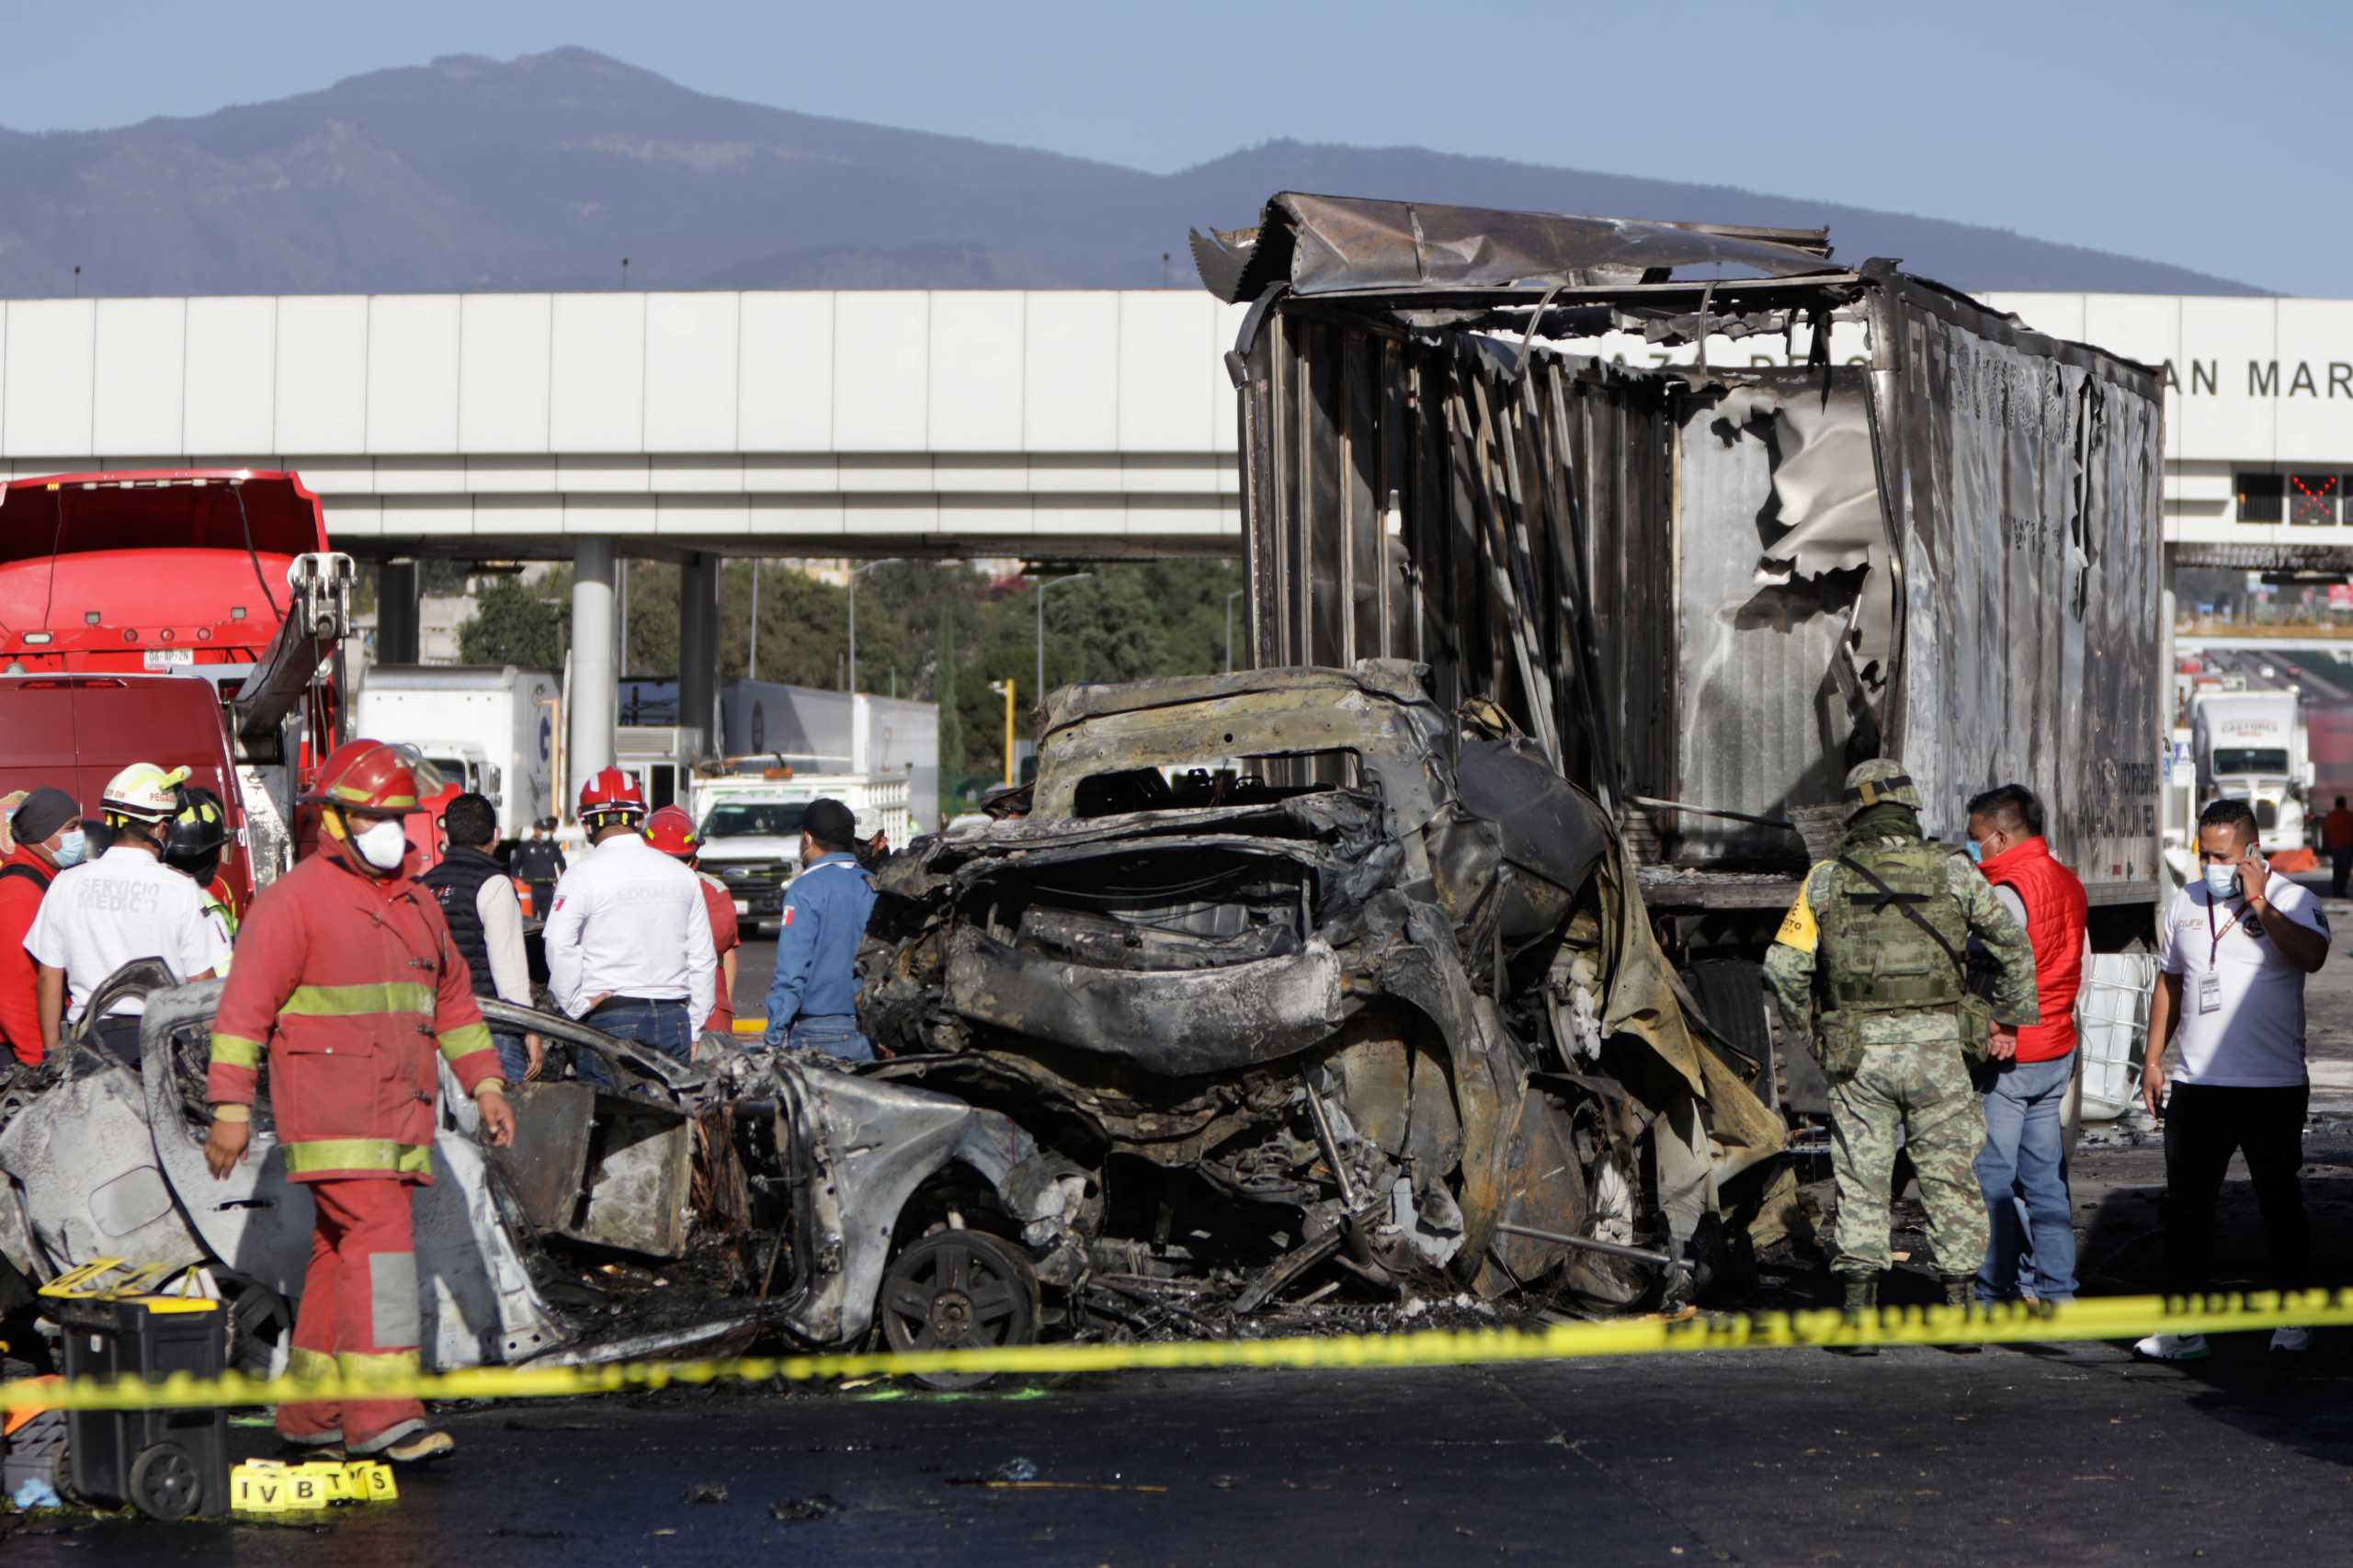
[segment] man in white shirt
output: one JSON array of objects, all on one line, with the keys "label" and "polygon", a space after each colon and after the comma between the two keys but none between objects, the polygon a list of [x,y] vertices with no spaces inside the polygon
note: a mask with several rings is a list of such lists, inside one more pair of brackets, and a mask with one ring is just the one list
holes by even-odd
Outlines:
[{"label": "man in white shirt", "polygon": [[[636,778],[615,767],[601,770],[582,790],[579,813],[593,847],[569,867],[557,885],[553,905],[543,929],[552,996],[566,1013],[612,1035],[637,1041],[687,1064],[699,1024],[714,1007],[717,962],[701,887],[694,873],[645,843],[640,830],[648,810]],[[580,1076],[603,1082],[602,1064],[583,1056]]]},{"label": "man in white shirt", "polygon": [[[177,982],[211,978],[225,967],[229,948],[195,882],[160,863],[160,852],[168,823],[178,808],[178,787],[189,774],[185,767],[169,772],[142,762],[122,770],[106,787],[100,806],[114,840],[103,857],[61,872],[51,886],[23,942],[37,966],[38,1005],[46,1056],[57,1053],[66,1025],[80,1022],[94,992],[125,964],[143,958],[160,959]],[[113,1004],[97,1027],[100,1039],[119,1054],[136,1060],[143,1000],[127,997]]]},{"label": "man in white shirt", "polygon": [[[2308,1238],[2298,1177],[2309,1088],[2305,1064],[2305,979],[2326,961],[2331,936],[2318,898],[2271,869],[2257,853],[2256,820],[2244,799],[2210,803],[2199,820],[2201,878],[2177,892],[2167,910],[2159,945],[2160,981],[2153,1003],[2142,1090],[2149,1111],[2164,1118],[2167,1187],[2165,1221],[2169,1290],[2188,1294],[2207,1288],[2218,1197],[2232,1154],[2243,1152],[2263,1219],[2271,1261],[2282,1289],[2299,1289],[2305,1281]],[[2136,1343],[2135,1354],[2164,1360],[2197,1359],[2209,1352],[2203,1336],[2159,1334]],[[2271,1337],[2274,1351],[2302,1351],[2309,1346],[2308,1330],[2281,1327]],[[2163,1062],[2169,1040],[2179,1044],[2180,1063],[2168,1079]]]}]

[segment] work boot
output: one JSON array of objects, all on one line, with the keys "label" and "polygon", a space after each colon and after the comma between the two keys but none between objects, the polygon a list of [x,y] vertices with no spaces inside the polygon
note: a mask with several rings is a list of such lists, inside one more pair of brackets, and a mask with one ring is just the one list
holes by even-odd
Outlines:
[{"label": "work boot", "polygon": [[[1968,1310],[1974,1306],[1974,1278],[1961,1278],[1945,1279],[1945,1304],[1949,1307]],[[1968,1340],[1949,1344],[1945,1347],[1949,1353],[1961,1355],[1980,1354],[1985,1348],[1982,1341]]]},{"label": "work boot", "polygon": [[377,1456],[396,1463],[412,1464],[445,1457],[454,1452],[457,1444],[449,1433],[436,1429],[426,1429],[415,1432],[387,1446]]},{"label": "work boot", "polygon": [[[1876,1277],[1859,1278],[1848,1277],[1844,1279],[1843,1316],[1849,1324],[1876,1324],[1878,1280]],[[1879,1352],[1877,1345],[1825,1346],[1833,1353],[1855,1357],[1875,1357]]]}]

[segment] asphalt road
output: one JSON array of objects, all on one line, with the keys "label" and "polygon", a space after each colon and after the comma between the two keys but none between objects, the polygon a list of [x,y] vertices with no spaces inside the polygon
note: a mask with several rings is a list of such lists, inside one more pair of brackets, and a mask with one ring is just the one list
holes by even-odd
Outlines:
[{"label": "asphalt road", "polygon": [[746,940],[739,950],[738,973],[734,994],[739,1017],[755,1018],[764,1016],[764,1001],[773,975],[777,943],[773,937]]},{"label": "asphalt road", "polygon": [[[11,1568],[93,1563],[415,1564],[484,1561],[518,1564],[904,1562],[1117,1564],[1485,1561],[1848,1562],[2329,1561],[2343,1559],[2353,1484],[2353,1335],[2324,1335],[2305,1358],[2269,1357],[2259,1335],[2218,1340],[2214,1358],[2183,1368],[2135,1364],[2120,1344],[1996,1349],[1973,1357],[1907,1348],[1860,1360],[1807,1349],[1410,1372],[1128,1373],[948,1396],[883,1382],[852,1390],[704,1392],[452,1411],[460,1459],[404,1479],[401,1501],[290,1527],[0,1515],[0,1559]],[[2311,987],[2316,1112],[2304,1176],[2324,1284],[2353,1280],[2353,965],[2340,960]],[[2080,1151],[2075,1186],[2087,1290],[2136,1293],[2155,1284],[2163,1163],[2154,1143],[2109,1141]],[[2235,1168],[2223,1210],[2222,1269],[2243,1278],[2261,1266],[2252,1200]],[[1812,1305],[1826,1282],[1802,1257],[1766,1271],[1767,1305]],[[748,947],[739,994],[756,1013],[774,949]],[[271,1451],[268,1431],[248,1425],[231,1433],[240,1455]],[[1908,1278],[1890,1298],[1926,1299],[1927,1281]],[[1897,1245],[1919,1247],[1915,1211]]]},{"label": "asphalt road", "polygon": [[461,1459],[404,1480],[398,1503],[331,1514],[315,1528],[80,1521],[25,1524],[4,1540],[10,1568],[92,1563],[415,1564],[486,1560],[516,1564],[805,1562],[1380,1563],[1510,1560],[1641,1562],[2301,1562],[2341,1559],[2353,1454],[2352,1368],[2325,1348],[2290,1378],[2276,1373],[2256,1341],[2188,1371],[2136,1365],[2112,1346],[1955,1355],[1912,1349],[1856,1360],[1813,1350],[1706,1354],[1660,1360],[1379,1373],[1127,1374],[1006,1394],[941,1396],[878,1390],[508,1407],[456,1415]]}]

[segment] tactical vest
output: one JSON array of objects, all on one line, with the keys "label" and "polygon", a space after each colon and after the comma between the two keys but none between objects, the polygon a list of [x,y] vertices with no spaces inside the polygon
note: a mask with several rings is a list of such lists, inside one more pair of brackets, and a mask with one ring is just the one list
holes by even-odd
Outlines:
[{"label": "tactical vest", "polygon": [[469,964],[474,995],[495,995],[485,932],[479,913],[478,893],[486,883],[506,874],[494,859],[478,850],[452,847],[446,858],[418,879],[433,892],[441,908],[454,945]]},{"label": "tactical vest", "polygon": [[1950,954],[1903,911],[1905,904],[1945,938],[1953,952],[1963,951],[1968,934],[1963,910],[1949,891],[1945,863],[1951,852],[1948,847],[1916,841],[1858,846],[1841,851],[1885,882],[1894,900],[1845,866],[1832,865],[1828,896],[1815,912],[1820,935],[1817,967],[1828,1007],[1869,1012],[1955,1006],[1963,995],[1962,977]]}]

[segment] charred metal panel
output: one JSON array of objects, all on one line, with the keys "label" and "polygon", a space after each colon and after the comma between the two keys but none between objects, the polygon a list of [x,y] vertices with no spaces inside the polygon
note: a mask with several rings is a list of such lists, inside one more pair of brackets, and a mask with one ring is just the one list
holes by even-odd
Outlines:
[{"label": "charred metal panel", "polygon": [[675,1108],[607,1092],[581,1082],[521,1084],[513,1093],[517,1127],[515,1143],[493,1156],[513,1184],[529,1224],[537,1230],[593,1244],[657,1258],[675,1258],[686,1251],[689,1231],[693,1131],[684,1113]]},{"label": "charred metal panel", "polygon": [[510,1180],[527,1219],[535,1229],[551,1231],[572,1221],[587,1179],[596,1090],[587,1084],[558,1082],[517,1085],[510,1094],[517,1122],[516,1143],[494,1153],[494,1161]]},{"label": "charred metal panel", "polygon": [[1672,532],[1667,513],[1668,381],[1544,353],[1524,362],[1479,337],[1435,341],[1303,308],[1267,315],[1243,364],[1244,537],[1250,571],[1253,655],[1262,666],[1347,665],[1367,657],[1419,659],[1442,709],[1478,696],[1496,697],[1573,776],[1611,794],[1623,767],[1665,790],[1672,765],[1671,625],[1631,607],[1665,601],[1671,588]]},{"label": "charred metal panel", "polygon": [[[1875,559],[1880,581],[1887,579],[1887,533],[1880,511],[1860,377],[1856,372],[1799,369],[1742,374],[1729,390],[1715,382],[1684,403],[1679,428],[1677,508],[1677,715],[1674,775],[1663,786],[1636,791],[1760,816],[1785,817],[1790,808],[1837,801],[1856,726],[1839,683],[1840,646]],[[1664,813],[1669,861],[1681,866],[1802,862],[1802,844],[1788,831],[1692,813]],[[1777,482],[1827,448],[1847,473],[1789,490]],[[1827,427],[1862,431],[1860,440],[1809,440]],[[1861,496],[1867,515],[1855,519],[1848,496]]]},{"label": "charred metal panel", "polygon": [[1514,212],[1369,199],[1283,193],[1268,200],[1258,228],[1193,234],[1193,252],[1206,284],[1230,303],[1255,299],[1278,282],[1301,294],[1416,287],[1476,287],[1546,281],[1637,280],[1648,272],[1696,266],[1783,277],[1822,269],[1829,251],[1824,230],[1783,230],[1665,223],[1608,218]]},{"label": "charred metal panel", "polygon": [[1123,1058],[1156,1074],[1172,1076],[1222,1071],[1291,1055],[1327,1038],[1354,1009],[1344,994],[1341,960],[1327,943],[1312,939],[1296,954],[1194,971],[1111,970],[1032,956],[968,928],[959,933],[947,967],[945,1000],[964,1017],[1069,1048]]},{"label": "charred metal panel", "polygon": [[1902,675],[1889,742],[1923,789],[1925,826],[1933,836],[1961,832],[1968,796],[1998,782],[2023,781],[2052,805],[2049,836],[2057,854],[2079,872],[2097,902],[2155,888],[2159,553],[2163,540],[2158,473],[2161,410],[2146,370],[2022,331],[2013,322],[1890,271],[1874,303],[1874,329],[1893,367],[1881,423],[1904,547]]}]

